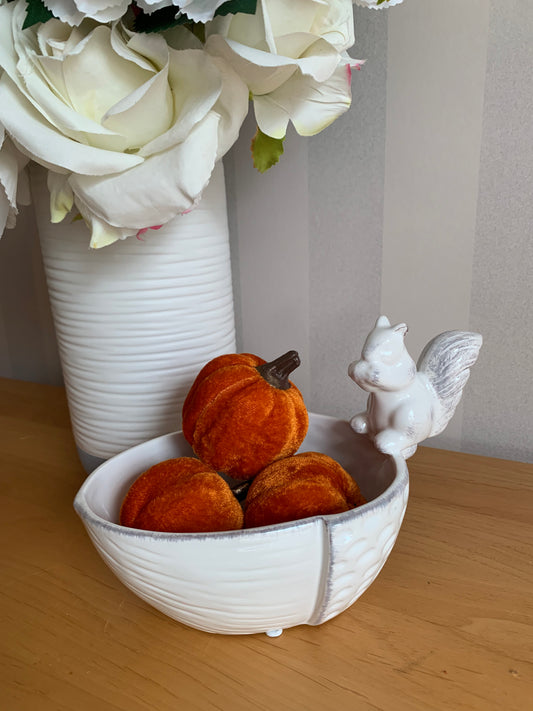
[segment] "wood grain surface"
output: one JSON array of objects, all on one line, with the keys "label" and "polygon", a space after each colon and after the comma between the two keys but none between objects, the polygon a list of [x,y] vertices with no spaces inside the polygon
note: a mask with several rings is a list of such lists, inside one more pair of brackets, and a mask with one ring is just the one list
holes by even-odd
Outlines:
[{"label": "wood grain surface", "polygon": [[302,626],[286,630],[281,637],[212,635],[188,628],[151,608],[122,585],[99,558],[71,504],[84,476],[71,435],[64,389],[0,379],[0,494],[1,498],[0,679],[2,711],[250,711],[378,710],[383,711],[525,711],[533,707],[533,466],[423,447],[410,461],[411,493],[404,524],[389,560],[370,589],[348,610],[320,627]]}]

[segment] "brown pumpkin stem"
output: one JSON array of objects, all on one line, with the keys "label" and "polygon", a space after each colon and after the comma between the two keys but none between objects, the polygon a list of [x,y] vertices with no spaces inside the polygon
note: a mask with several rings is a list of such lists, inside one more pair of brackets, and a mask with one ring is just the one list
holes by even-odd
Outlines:
[{"label": "brown pumpkin stem", "polygon": [[270,362],[257,366],[257,370],[264,379],[271,385],[281,390],[288,390],[291,386],[288,378],[289,374],[297,368],[300,364],[300,359],[297,351],[291,350]]},{"label": "brown pumpkin stem", "polygon": [[247,480],[240,483],[235,484],[230,487],[232,492],[239,502],[243,502],[245,499],[251,484],[251,480]]}]

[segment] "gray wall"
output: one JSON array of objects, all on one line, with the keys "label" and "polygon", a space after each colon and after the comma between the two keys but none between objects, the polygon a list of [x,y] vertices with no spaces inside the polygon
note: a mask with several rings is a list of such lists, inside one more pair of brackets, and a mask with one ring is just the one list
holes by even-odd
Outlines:
[{"label": "gray wall", "polygon": [[532,461],[533,318],[530,281],[533,220],[533,76],[533,4],[510,0],[407,0],[401,5],[379,13],[356,7],[356,43],[351,55],[368,60],[361,72],[353,72],[353,108],[319,136],[306,140],[289,134],[281,164],[262,177],[250,165],[248,145],[254,129],[251,119],[226,162],[237,267],[235,274],[241,348],[272,356],[292,347],[299,348],[304,364],[295,378],[312,410],[348,418],[364,406],[365,398],[347,377],[346,367],[358,354],[365,336],[379,313],[409,324],[408,348],[415,358],[429,338],[448,328],[481,331],[484,345],[461,404],[446,431],[426,444],[494,456]]},{"label": "gray wall", "polygon": [[[225,159],[239,346],[268,358],[294,347],[299,350],[303,362],[294,379],[302,390],[310,410],[346,417],[363,408],[365,397],[345,374],[348,363],[357,357],[366,334],[380,313],[409,324],[408,347],[413,357],[434,334],[449,329],[478,330],[485,341],[461,405],[445,433],[426,444],[533,462],[532,423],[533,344],[532,301],[530,283],[533,213],[533,76],[533,4],[517,0],[405,0],[402,5],[378,12],[356,7],[356,44],[350,54],[368,61],[354,76],[352,109],[318,137],[303,139],[290,132],[280,164],[261,176],[251,166],[249,144],[255,129],[252,116],[244,125],[239,141]],[[7,231],[0,244],[0,375],[42,382],[59,382],[60,373],[31,211],[26,208],[15,231]]]}]

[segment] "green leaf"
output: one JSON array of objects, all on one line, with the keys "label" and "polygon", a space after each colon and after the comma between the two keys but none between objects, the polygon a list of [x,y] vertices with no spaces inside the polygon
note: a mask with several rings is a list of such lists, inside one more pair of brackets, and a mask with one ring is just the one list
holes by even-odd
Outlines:
[{"label": "green leaf", "polygon": [[254,166],[259,172],[264,173],[270,168],[278,162],[280,157],[284,151],[283,144],[284,138],[279,139],[271,137],[264,133],[258,128],[255,136],[252,141],[251,147]]},{"label": "green leaf", "polygon": [[27,0],[27,8],[26,17],[23,24],[22,29],[26,29],[40,22],[45,22],[54,17],[52,12],[47,8],[41,0]]},{"label": "green leaf", "polygon": [[229,0],[222,4],[215,12],[215,16],[240,13],[251,14],[255,14],[257,5],[257,0]]},{"label": "green leaf", "polygon": [[186,16],[182,15],[176,19],[178,8],[174,6],[170,6],[156,11],[150,14],[146,14],[142,12],[135,16],[134,25],[135,32],[154,33],[166,30],[178,25],[183,25],[190,22]]}]

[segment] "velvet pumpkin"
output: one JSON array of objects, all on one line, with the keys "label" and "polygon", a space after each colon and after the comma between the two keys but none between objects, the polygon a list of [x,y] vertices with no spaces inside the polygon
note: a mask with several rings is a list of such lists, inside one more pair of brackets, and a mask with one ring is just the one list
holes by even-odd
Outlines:
[{"label": "velvet pumpkin", "polygon": [[242,528],[243,520],[242,507],[233,494],[229,486],[218,473],[202,462],[192,457],[181,457],[163,461],[153,466],[138,477],[129,490],[122,504],[120,515],[121,525],[145,530],[175,532],[207,532],[233,530]]},{"label": "velvet pumpkin", "polygon": [[287,377],[300,363],[297,351],[290,351],[269,363],[253,354],[231,354],[219,356],[211,361],[200,371],[185,400],[182,415],[183,434],[199,458],[217,470],[238,479],[251,478],[273,461],[291,455],[300,447],[308,429],[308,415],[301,393]]},{"label": "velvet pumpkin", "polygon": [[244,505],[244,527],[248,528],[280,523],[318,515],[336,514],[347,511],[365,502],[357,484],[341,465],[327,455],[316,452],[305,452],[272,463],[255,477],[249,488]]}]

